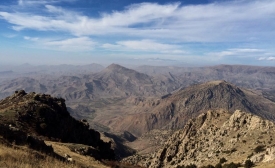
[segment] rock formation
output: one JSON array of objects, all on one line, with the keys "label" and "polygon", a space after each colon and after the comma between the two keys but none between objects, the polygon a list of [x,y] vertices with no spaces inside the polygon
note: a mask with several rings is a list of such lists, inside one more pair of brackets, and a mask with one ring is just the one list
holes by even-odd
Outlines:
[{"label": "rock formation", "polygon": [[273,161],[275,158],[275,139],[275,125],[272,121],[265,120],[255,115],[237,110],[232,114],[224,110],[212,110],[198,116],[197,118],[192,119],[187,122],[184,128],[174,133],[162,147],[155,153],[142,156],[138,155],[125,159],[126,162],[134,163],[138,163],[146,167],[155,168],[184,166],[191,164],[195,164],[198,166],[205,166],[210,164],[215,165],[219,163],[220,159],[225,158],[228,163],[233,162],[242,164],[249,159],[257,165],[259,165],[265,162]]},{"label": "rock formation", "polygon": [[[17,139],[12,139],[11,133],[5,133],[8,135],[10,141],[14,140],[18,141],[18,137],[23,137],[23,139],[27,136],[29,141],[34,141],[34,138],[29,136],[38,137],[41,139],[46,140],[83,144],[91,146],[97,149],[100,156],[99,159],[115,159],[114,152],[111,148],[111,144],[104,142],[100,139],[100,133],[92,129],[89,129],[89,125],[87,123],[79,121],[70,116],[69,112],[67,111],[64,99],[60,98],[55,98],[45,94],[37,94],[33,92],[28,94],[22,90],[20,91],[16,91],[13,95],[6,98],[0,101],[0,124],[2,128],[11,127],[8,129],[18,129],[12,132],[20,132],[23,136],[17,136]],[[6,132],[2,129],[0,132],[4,133]]]}]

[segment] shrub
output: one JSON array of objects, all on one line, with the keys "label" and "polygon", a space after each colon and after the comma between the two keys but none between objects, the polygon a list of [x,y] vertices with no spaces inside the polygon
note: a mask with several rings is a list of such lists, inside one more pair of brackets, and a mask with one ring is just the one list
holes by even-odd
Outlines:
[{"label": "shrub", "polygon": [[39,101],[40,100],[40,96],[39,95],[35,95],[34,97],[34,101],[35,100]]},{"label": "shrub", "polygon": [[246,160],[245,163],[244,167],[247,168],[249,168],[253,167],[254,163],[250,160]]},{"label": "shrub", "polygon": [[250,155],[248,155],[247,159],[248,157],[248,159],[252,157],[254,155],[253,151]]},{"label": "shrub", "polygon": [[47,124],[45,123],[41,123],[40,126],[40,128],[45,129],[47,128]]},{"label": "shrub", "polygon": [[254,152],[258,153],[264,151],[265,150],[265,146],[264,145],[261,145],[257,146],[254,150]]},{"label": "shrub", "polygon": [[222,168],[222,164],[220,163],[219,163],[215,165],[215,168]]},{"label": "shrub", "polygon": [[224,168],[237,168],[241,166],[242,165],[238,164],[232,162],[228,164],[226,164],[222,167]]},{"label": "shrub", "polygon": [[185,166],[183,165],[179,165],[175,168],[185,168]]},{"label": "shrub", "polygon": [[194,164],[190,164],[190,165],[185,166],[185,168],[196,168],[198,167]]},{"label": "shrub", "polygon": [[220,159],[219,163],[223,164],[224,163],[227,161],[224,157]]}]

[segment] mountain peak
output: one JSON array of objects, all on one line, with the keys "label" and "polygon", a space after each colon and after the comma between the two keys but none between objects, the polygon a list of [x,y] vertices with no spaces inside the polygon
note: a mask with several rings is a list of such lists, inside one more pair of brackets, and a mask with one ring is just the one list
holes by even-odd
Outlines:
[{"label": "mountain peak", "polygon": [[113,64],[110,65],[105,69],[110,70],[115,70],[126,69],[128,69],[118,64],[113,63]]},{"label": "mountain peak", "polygon": [[214,81],[210,81],[204,84],[215,85],[226,84],[230,84],[224,80],[216,80]]}]

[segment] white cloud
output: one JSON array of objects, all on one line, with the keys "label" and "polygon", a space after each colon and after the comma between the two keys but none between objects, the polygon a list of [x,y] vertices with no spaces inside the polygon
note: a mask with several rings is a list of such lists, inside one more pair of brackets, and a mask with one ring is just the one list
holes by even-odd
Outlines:
[{"label": "white cloud", "polygon": [[223,51],[217,52],[213,52],[206,54],[209,55],[210,55],[218,57],[235,56],[249,57],[263,55],[268,53],[266,51],[261,49],[247,48],[233,48],[235,49],[230,49]]},{"label": "white cloud", "polygon": [[268,57],[267,60],[270,61],[275,61],[275,57]]},{"label": "white cloud", "polygon": [[36,37],[35,38],[27,36],[24,36],[25,41],[26,40],[33,41],[38,41],[40,39]]},{"label": "white cloud", "polygon": [[[172,39],[184,42],[212,42],[235,41],[245,41],[253,39],[274,39],[273,27],[275,26],[275,22],[271,22],[275,19],[275,1],[271,0],[264,0],[260,1],[254,0],[248,1],[235,1],[223,3],[216,3],[200,5],[194,5],[182,6],[178,3],[161,5],[153,3],[143,3],[130,6],[121,11],[115,11],[111,13],[104,13],[99,17],[91,17],[61,8],[50,5],[45,6],[48,11],[48,15],[39,15],[29,12],[0,12],[0,17],[10,23],[14,25],[13,29],[18,30],[28,29],[48,31],[62,31],[71,33],[78,36],[101,35],[119,35],[155,39]],[[29,0],[25,1],[19,1],[19,4],[28,3],[38,3],[51,4],[45,1],[34,1]],[[57,1],[52,0],[51,3],[52,4]]]},{"label": "white cloud", "polygon": [[266,60],[266,57],[261,57],[257,59],[261,61],[263,60]]},{"label": "white cloud", "polygon": [[60,2],[65,2],[63,1],[72,2],[76,0],[18,0],[18,5],[21,6],[35,6],[39,5],[52,4]]},{"label": "white cloud", "polygon": [[103,44],[102,47],[109,50],[131,51],[136,51],[155,52],[161,53],[178,54],[182,54],[187,53],[179,48],[181,48],[181,46],[179,45],[166,44],[158,42],[151,40],[145,39],[143,40],[137,40],[123,41],[119,41],[115,43],[117,44],[112,44],[106,43],[108,44]]},{"label": "white cloud", "polygon": [[3,34],[4,37],[9,38],[13,38],[17,36],[17,34]]},{"label": "white cloud", "polygon": [[137,50],[152,50],[156,51],[161,50],[168,50],[175,49],[179,48],[179,46],[167,44],[158,43],[154,41],[150,40],[143,40],[139,41],[121,41],[116,43],[122,46],[130,49]]},{"label": "white cloud", "polygon": [[275,57],[271,56],[272,57],[262,57],[258,58],[258,60],[263,61],[275,61]]},{"label": "white cloud", "polygon": [[96,45],[96,42],[92,41],[90,38],[86,37],[80,37],[76,38],[72,38],[63,40],[49,41],[44,43],[44,45],[48,46],[52,48],[56,47],[61,50],[78,51],[82,50],[81,51],[85,50],[90,51],[88,50],[93,50],[95,45]]},{"label": "white cloud", "polygon": [[80,37],[64,39],[60,40],[61,39],[41,39],[41,38],[25,36],[24,39],[27,40],[34,42],[36,46],[37,44],[39,48],[44,48],[52,50],[72,51],[89,51],[93,50],[97,43],[93,41],[88,37]]}]

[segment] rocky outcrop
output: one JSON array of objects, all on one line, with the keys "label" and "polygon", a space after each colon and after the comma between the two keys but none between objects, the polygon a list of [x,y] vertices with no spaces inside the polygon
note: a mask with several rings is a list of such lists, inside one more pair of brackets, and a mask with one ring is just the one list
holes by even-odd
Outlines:
[{"label": "rocky outcrop", "polygon": [[228,113],[228,111],[220,110],[209,111],[200,115],[196,118],[188,121],[184,128],[174,133],[163,146],[156,152],[152,154],[141,156],[137,155],[126,159],[126,162],[135,163],[139,163],[144,166],[153,168],[166,167],[175,167],[185,165],[194,164],[201,166],[210,164],[214,165],[218,163],[221,158],[226,158],[227,162],[243,163],[248,159],[252,160],[255,164],[259,164],[273,160],[274,160],[275,131],[275,127],[274,123],[251,114],[237,110],[232,114]]},{"label": "rocky outcrop", "polygon": [[28,94],[22,90],[20,91],[16,91],[15,94],[0,101],[0,124],[10,125],[13,127],[26,134],[43,138],[45,140],[46,140],[75,143],[88,145],[98,149],[100,157],[100,159],[115,159],[114,152],[111,148],[111,144],[104,142],[100,139],[100,133],[92,129],[89,129],[89,125],[85,122],[77,120],[70,116],[65,104],[65,100],[61,98],[55,98],[45,94],[37,94],[33,92]]}]

